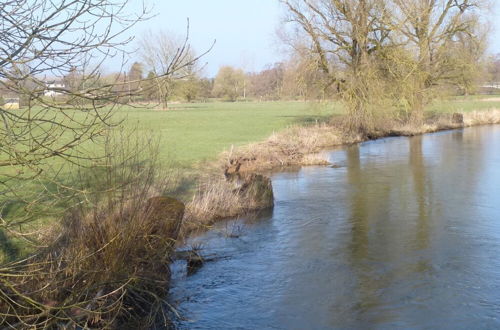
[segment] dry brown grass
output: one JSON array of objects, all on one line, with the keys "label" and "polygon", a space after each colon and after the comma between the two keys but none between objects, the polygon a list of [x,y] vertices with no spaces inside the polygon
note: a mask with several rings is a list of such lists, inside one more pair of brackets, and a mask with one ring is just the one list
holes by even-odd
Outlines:
[{"label": "dry brown grass", "polygon": [[[317,125],[302,127],[303,126],[292,127],[281,132],[272,134],[266,141],[256,143],[224,153],[221,157],[218,166],[230,172],[251,172],[255,171],[259,172],[269,169],[294,165],[322,165],[326,164],[325,159],[310,154],[312,154],[326,148],[342,144],[348,141],[353,142],[357,141],[356,137],[348,136],[336,125],[328,124],[317,124]],[[238,171],[235,169],[239,165]]]},{"label": "dry brown grass", "polygon": [[[227,181],[223,176],[208,178],[198,186],[197,190],[192,200],[188,203],[185,218],[185,224],[191,225],[196,222],[201,222],[207,225],[211,224],[211,220],[240,215],[240,208],[243,203],[242,198],[237,192],[239,185],[235,182]],[[199,219],[205,219],[203,222]]]},{"label": "dry brown grass", "polygon": [[182,203],[169,200],[149,199],[146,191],[138,191],[124,199],[113,200],[92,209],[78,208],[68,215],[58,229],[60,233],[50,246],[28,259],[1,267],[2,279],[0,283],[0,320],[3,325],[15,328],[53,328],[57,327],[108,328],[119,328],[124,324],[151,324],[161,310],[162,297],[168,292],[169,278],[169,257],[175,242],[184,210]]},{"label": "dry brown grass", "polygon": [[251,175],[240,178],[236,177],[228,179],[222,176],[214,176],[205,178],[199,186],[192,200],[186,206],[186,212],[183,223],[183,236],[194,231],[205,230],[211,226],[216,220],[239,216],[254,211],[268,208],[273,206],[273,195],[271,181],[267,178],[260,175]]},{"label": "dry brown grass", "polygon": [[321,150],[345,144],[349,144],[390,136],[410,136],[445,130],[477,125],[493,124],[500,123],[500,110],[493,109],[486,111],[478,111],[462,113],[463,121],[458,121],[450,114],[443,114],[429,118],[420,124],[410,123],[388,117],[376,118],[372,129],[363,136],[350,133],[345,124],[340,121],[324,124],[302,127],[293,127],[274,134],[265,141],[253,144],[224,153],[221,157],[218,166],[228,172],[261,172],[279,167],[297,165],[323,165],[327,163],[325,159],[315,153]]},{"label": "dry brown grass", "polygon": [[482,102],[500,102],[500,97],[492,97],[488,98],[486,98],[479,100]]},{"label": "dry brown grass", "polygon": [[490,124],[500,124],[500,109],[491,109],[487,111],[475,111],[464,113],[464,122],[465,126],[483,125]]}]

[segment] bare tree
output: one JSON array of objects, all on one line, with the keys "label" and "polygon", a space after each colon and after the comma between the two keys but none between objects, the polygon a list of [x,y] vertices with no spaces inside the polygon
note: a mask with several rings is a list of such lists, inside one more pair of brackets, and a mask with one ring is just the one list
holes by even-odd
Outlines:
[{"label": "bare tree", "polygon": [[487,38],[489,30],[482,27],[478,17],[469,17],[464,18],[470,22],[468,30],[459,32],[455,38],[449,42],[449,47],[446,47],[450,60],[448,61],[451,65],[448,75],[446,75],[442,78],[449,80],[451,85],[455,87],[460,94],[466,96],[477,91],[479,84],[485,81],[484,77],[487,76],[487,61],[485,57],[487,45]]},{"label": "bare tree", "polygon": [[[0,3],[0,87],[11,95],[26,99],[26,106],[22,111],[12,112],[0,107],[0,117],[3,125],[0,132],[1,152],[0,167],[25,166],[34,166],[47,158],[60,157],[67,159],[78,157],[70,152],[76,146],[98,135],[101,129],[99,123],[106,125],[110,110],[100,111],[115,100],[115,95],[109,93],[109,88],[86,84],[99,75],[99,65],[109,57],[123,54],[123,47],[130,40],[123,35],[130,27],[145,18],[146,12],[145,7],[137,14],[131,15],[125,12],[127,1],[93,0],[63,0],[56,3],[48,0],[8,0]],[[46,80],[74,76],[78,67],[80,76],[73,86],[48,86]],[[51,91],[61,96],[57,101],[44,95]],[[71,130],[71,138],[62,140],[61,136]]]},{"label": "bare tree", "polygon": [[129,97],[129,102],[133,102],[134,101],[133,96],[133,94],[140,94],[141,92],[141,82],[143,79],[143,64],[139,62],[134,62],[131,66],[128,72],[126,79],[128,83],[127,85]]},{"label": "bare tree", "polygon": [[[97,159],[80,146],[96,142],[113,123],[111,117],[114,107],[122,95],[113,90],[114,83],[104,84],[99,83],[101,64],[109,59],[118,61],[126,56],[126,47],[131,38],[127,36],[127,30],[148,17],[147,7],[134,4],[134,12],[129,11],[129,0],[63,0],[55,2],[50,0],[7,0],[0,2],[0,92],[5,99],[19,99],[21,108],[16,110],[6,106],[0,106],[0,229],[11,231],[31,219],[41,201],[53,202],[55,198],[48,191],[46,184],[55,178],[62,163],[80,163]],[[24,210],[22,217],[9,217],[7,210],[15,204]],[[35,178],[44,183],[35,188]]]},{"label": "bare tree", "polygon": [[348,105],[351,128],[360,132],[366,132],[369,124],[371,115],[367,106],[370,102],[371,95],[369,77],[370,58],[371,54],[378,50],[389,37],[390,31],[385,24],[387,13],[385,6],[385,1],[377,0],[281,0],[287,10],[288,14],[286,21],[296,27],[299,43],[316,57],[318,67],[329,76],[327,86],[331,85],[340,80],[343,72],[346,82],[344,89],[344,99]]},{"label": "bare tree", "polygon": [[283,80],[284,72],[284,63],[275,63],[274,65],[270,65],[265,69],[257,73],[253,73],[248,75],[249,83],[248,93],[252,96],[260,99],[275,100],[280,99],[282,95]]},{"label": "bare tree", "polygon": [[496,54],[492,56],[490,56],[487,60],[487,78],[485,79],[487,83],[491,86],[495,86],[499,84],[500,82],[500,54]]},{"label": "bare tree", "polygon": [[217,97],[221,97],[225,98],[230,101],[234,102],[240,97],[244,96],[245,92],[245,81],[246,79],[245,74],[242,69],[237,69],[230,66],[222,66],[219,70],[214,82],[214,87],[213,92]]},{"label": "bare tree", "polygon": [[299,50],[292,53],[289,59],[284,63],[283,68],[284,69],[283,76],[282,93],[284,97],[298,98],[305,100],[331,99],[338,96],[340,92],[340,87],[344,80],[341,72],[337,72],[335,84],[331,82],[331,77],[318,67],[315,55],[307,51],[301,51]]},{"label": "bare tree", "polygon": [[156,33],[151,32],[143,36],[140,41],[141,55],[142,59],[150,73],[148,79],[155,83],[149,85],[157,89],[153,92],[149,91],[149,94],[156,94],[158,98],[158,102],[164,109],[168,109],[168,99],[171,93],[172,85],[172,81],[177,80],[187,79],[193,76],[196,72],[200,70],[196,65],[200,58],[206,55],[213,48],[215,41],[209,49],[200,55],[196,55],[189,42],[189,20],[188,20],[186,33],[183,39],[164,31]]},{"label": "bare tree", "polygon": [[485,1],[481,0],[392,0],[394,7],[393,13],[394,23],[392,28],[400,33],[403,37],[405,42],[410,49],[414,49],[416,54],[417,68],[413,75],[417,77],[414,96],[411,101],[412,105],[412,119],[417,122],[422,120],[424,108],[431,98],[430,93],[435,86],[449,78],[449,73],[454,70],[449,65],[449,48],[458,38],[473,37],[477,20],[474,15],[467,15],[476,11],[485,5]]}]

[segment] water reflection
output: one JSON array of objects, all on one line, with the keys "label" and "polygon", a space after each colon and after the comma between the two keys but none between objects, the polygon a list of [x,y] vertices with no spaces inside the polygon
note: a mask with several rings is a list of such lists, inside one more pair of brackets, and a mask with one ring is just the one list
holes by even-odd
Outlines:
[{"label": "water reflection", "polygon": [[171,299],[190,322],[179,321],[179,328],[256,329],[409,328],[500,328],[500,220],[500,195],[497,191],[500,180],[500,128],[484,127],[409,138],[392,138],[349,147],[332,153],[330,157],[346,166],[339,169],[316,167],[275,175],[273,179],[276,203],[272,216],[249,224],[239,239],[228,239],[213,232],[203,238],[206,251],[228,257],[207,266],[188,279],[182,273],[176,277]]},{"label": "water reflection", "polygon": [[[384,209],[387,196],[383,187],[377,187],[378,192],[374,199],[371,199],[373,186],[371,184],[370,177],[371,173],[362,172],[359,146],[358,145],[347,148],[346,153],[347,175],[347,183],[351,186],[350,197],[350,217],[352,241],[349,245],[349,251],[348,255],[352,269],[353,275],[357,280],[354,293],[357,300],[353,307],[353,315],[355,315],[357,320],[362,320],[366,318],[372,309],[376,309],[381,303],[379,297],[376,293],[380,288],[381,280],[376,278],[372,263],[368,260],[371,247],[369,234],[370,230],[370,218],[371,210],[376,208],[375,212]],[[341,319],[332,318],[332,324],[338,325],[343,323]]]},{"label": "water reflection", "polygon": [[426,179],[426,172],[423,155],[422,146],[423,137],[419,136],[411,138],[409,142],[410,150],[409,165],[411,170],[416,201],[418,207],[417,230],[417,245],[419,249],[427,249],[429,246],[429,220],[427,208],[428,204],[427,198],[430,196],[426,193],[428,181]]}]

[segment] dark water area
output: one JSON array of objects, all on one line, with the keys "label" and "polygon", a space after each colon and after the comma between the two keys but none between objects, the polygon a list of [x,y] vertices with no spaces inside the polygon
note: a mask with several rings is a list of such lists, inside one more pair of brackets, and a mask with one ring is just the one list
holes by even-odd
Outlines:
[{"label": "dark water area", "polygon": [[218,257],[191,276],[187,276],[181,265],[177,263],[170,300],[184,318],[176,323],[180,329],[491,329],[500,329],[500,126],[488,126],[408,138],[389,138],[348,147],[329,153],[330,160],[342,167],[309,167],[293,172],[274,174],[273,180],[276,202],[274,210],[256,220],[230,222],[196,240],[202,246],[204,254]]}]

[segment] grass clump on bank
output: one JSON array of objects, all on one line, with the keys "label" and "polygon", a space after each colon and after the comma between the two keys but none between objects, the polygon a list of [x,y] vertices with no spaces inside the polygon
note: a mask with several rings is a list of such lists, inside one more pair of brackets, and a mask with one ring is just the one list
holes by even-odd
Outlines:
[{"label": "grass clump on bank", "polygon": [[271,208],[274,204],[274,198],[271,180],[265,176],[253,174],[248,174],[241,176],[237,175],[231,176],[214,175],[201,179],[200,183],[191,201],[187,203],[182,232],[184,237],[194,231],[205,230],[217,220],[240,216],[250,212]]}]

